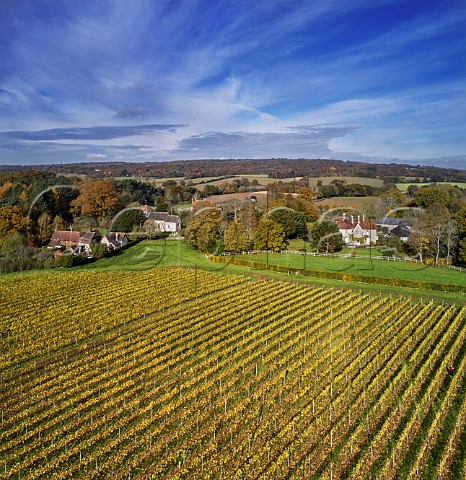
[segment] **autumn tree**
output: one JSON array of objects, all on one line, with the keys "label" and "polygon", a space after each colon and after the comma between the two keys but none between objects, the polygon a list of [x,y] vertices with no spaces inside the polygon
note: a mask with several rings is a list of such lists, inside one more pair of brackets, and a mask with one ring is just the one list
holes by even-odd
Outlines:
[{"label": "autumn tree", "polygon": [[466,237],[465,237],[458,241],[458,250],[457,259],[458,263],[462,265],[466,265]]},{"label": "autumn tree", "polygon": [[12,257],[16,252],[22,249],[26,249],[26,238],[22,233],[16,232],[6,238],[3,242],[0,249],[0,254],[8,257]]},{"label": "autumn tree", "polygon": [[428,233],[426,229],[426,216],[425,212],[421,209],[414,209],[410,214],[412,222],[411,232],[409,236],[409,244],[414,250],[420,262],[423,262],[425,254],[427,254],[429,249],[429,238]]},{"label": "autumn tree", "polygon": [[286,249],[287,243],[285,239],[285,233],[281,225],[266,217],[263,217],[259,222],[259,223],[254,236],[254,249],[259,250],[271,250],[277,252],[279,252]]},{"label": "autumn tree", "polygon": [[49,240],[53,232],[52,219],[50,215],[45,211],[38,219],[36,223],[37,225],[37,239],[40,245],[44,244],[45,242]]},{"label": "autumn tree", "polygon": [[151,219],[146,219],[142,227],[142,233],[143,231],[146,235],[147,233],[148,238],[155,238],[160,237],[161,233],[160,227],[158,223],[155,220]]},{"label": "autumn tree", "polygon": [[413,247],[420,260],[424,261],[426,256],[430,256],[434,259],[434,263],[438,264],[440,258],[445,258],[446,263],[449,264],[452,254],[456,249],[459,238],[457,225],[452,218],[448,209],[445,205],[434,202],[424,209],[413,209],[414,216],[413,225],[408,243]]},{"label": "autumn tree", "polygon": [[91,216],[98,219],[102,219],[110,215],[116,211],[118,207],[118,202],[117,193],[110,181],[101,179],[102,180],[95,180],[84,183],[81,188],[80,194],[72,203],[75,213],[79,212],[83,216]]},{"label": "autumn tree", "polygon": [[247,232],[249,238],[253,238],[253,234],[256,229],[262,214],[261,209],[257,207],[256,203],[250,200],[246,200],[243,204],[238,215],[243,225]]},{"label": "autumn tree", "polygon": [[298,196],[294,196],[290,194],[276,193],[276,192],[271,195],[269,203],[269,208],[280,207],[285,207],[303,213],[305,217],[305,221],[309,222],[313,222],[317,220],[319,216],[319,212],[317,208],[313,202],[299,195]]},{"label": "autumn tree", "polygon": [[18,232],[21,233],[28,233],[30,229],[30,223],[29,219],[23,212],[20,206],[9,206],[0,208],[0,243],[4,242],[4,239]]},{"label": "autumn tree", "polygon": [[229,224],[224,233],[224,247],[226,251],[235,253],[239,253],[248,250],[249,244],[249,239],[247,231],[243,224],[236,219]]},{"label": "autumn tree", "polygon": [[444,226],[443,235],[443,241],[445,248],[445,261],[446,265],[449,265],[451,260],[452,254],[454,250],[458,243],[459,236],[458,235],[458,231],[457,227],[455,223],[452,219],[449,219]]},{"label": "autumn tree", "polygon": [[426,233],[429,240],[432,252],[435,260],[435,264],[438,264],[441,253],[444,246],[445,232],[445,227],[451,219],[450,214],[446,206],[434,202],[425,209],[422,216],[423,228]]},{"label": "autumn tree", "polygon": [[456,235],[457,248],[455,250],[455,262],[462,265],[466,265],[466,207],[463,207],[453,214],[453,220],[455,225]]},{"label": "autumn tree", "polygon": [[414,193],[412,202],[414,206],[424,208],[434,203],[446,206],[450,203],[450,195],[448,189],[440,186],[434,186],[432,187],[425,187],[421,188]]},{"label": "autumn tree", "polygon": [[394,189],[390,189],[380,195],[380,200],[386,212],[389,212],[396,209],[401,206],[403,206],[406,202],[406,198],[404,194],[400,190]]},{"label": "autumn tree", "polygon": [[196,212],[186,229],[185,233],[185,237],[188,243],[202,252],[214,253],[218,253],[223,250],[223,236],[221,230],[221,224],[222,220],[218,209],[211,207],[206,207]]},{"label": "autumn tree", "polygon": [[316,196],[316,195],[312,189],[307,187],[301,187],[298,191],[297,193],[299,197],[312,202]]}]

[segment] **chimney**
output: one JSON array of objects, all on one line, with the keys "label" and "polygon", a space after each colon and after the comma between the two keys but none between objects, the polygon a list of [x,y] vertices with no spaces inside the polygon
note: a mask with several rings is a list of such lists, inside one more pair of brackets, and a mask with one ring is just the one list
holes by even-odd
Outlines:
[{"label": "chimney", "polygon": [[358,220],[358,223],[360,223],[360,215],[357,216]]},{"label": "chimney", "polygon": [[363,214],[362,219],[363,223],[365,220],[365,214]]},{"label": "chimney", "polygon": [[351,215],[351,223],[354,224],[354,217],[355,216]]}]

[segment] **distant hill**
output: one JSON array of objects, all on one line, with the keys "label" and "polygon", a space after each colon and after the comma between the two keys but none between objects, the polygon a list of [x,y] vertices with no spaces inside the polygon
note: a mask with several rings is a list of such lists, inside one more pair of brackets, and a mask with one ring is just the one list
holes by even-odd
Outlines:
[{"label": "distant hill", "polygon": [[97,163],[78,163],[30,166],[26,167],[9,165],[0,166],[0,172],[10,172],[26,169],[43,170],[63,175],[86,175],[94,177],[136,176],[140,177],[167,178],[180,177],[188,179],[203,177],[210,177],[255,174],[260,174],[277,179],[300,177],[346,176],[376,178],[383,179],[386,183],[407,181],[412,182],[466,182],[466,170],[423,165],[410,165],[395,163],[370,163],[325,159],[293,159],[273,158],[268,159],[181,160],[166,162],[125,163],[121,162]]}]

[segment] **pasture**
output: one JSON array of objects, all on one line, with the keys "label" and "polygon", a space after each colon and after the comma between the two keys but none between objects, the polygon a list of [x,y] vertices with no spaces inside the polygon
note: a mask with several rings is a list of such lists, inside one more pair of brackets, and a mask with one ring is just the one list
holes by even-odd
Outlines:
[{"label": "pasture", "polygon": [[[431,182],[421,183],[413,183],[406,182],[402,183],[396,183],[396,185],[397,189],[403,192],[406,192],[409,186],[413,185],[418,187],[420,188],[424,186],[431,186],[432,184]],[[435,182],[435,185],[448,185],[455,186],[461,189],[466,189],[466,183],[462,182]]]}]

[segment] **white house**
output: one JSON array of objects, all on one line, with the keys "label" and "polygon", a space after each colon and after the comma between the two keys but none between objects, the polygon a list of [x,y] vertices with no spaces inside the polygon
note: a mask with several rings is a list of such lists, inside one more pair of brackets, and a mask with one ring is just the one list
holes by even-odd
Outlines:
[{"label": "white house", "polygon": [[121,247],[127,244],[129,240],[125,232],[110,232],[102,237],[101,242],[107,247],[108,251],[112,251]]},{"label": "white house", "polygon": [[144,211],[144,214],[147,220],[152,220],[159,231],[163,233],[170,233],[174,234],[178,233],[181,229],[181,221],[180,217],[176,215],[172,215],[167,212],[162,212]]},{"label": "white house", "polygon": [[401,224],[391,230],[390,234],[398,236],[403,243],[407,242],[411,233],[411,229],[407,226],[403,224]]},{"label": "white house", "polygon": [[376,223],[372,221],[366,221],[363,214],[363,219],[361,220],[359,215],[358,214],[356,222],[353,215],[348,220],[345,216],[343,219],[336,219],[334,220],[341,234],[346,245],[359,245],[368,246],[375,243],[377,239]]},{"label": "white house", "polygon": [[102,237],[99,231],[90,231],[81,235],[77,248],[75,249],[75,253],[80,254],[84,253],[90,256],[92,249],[91,245],[99,243]]}]

